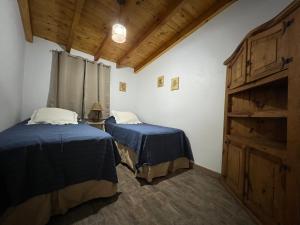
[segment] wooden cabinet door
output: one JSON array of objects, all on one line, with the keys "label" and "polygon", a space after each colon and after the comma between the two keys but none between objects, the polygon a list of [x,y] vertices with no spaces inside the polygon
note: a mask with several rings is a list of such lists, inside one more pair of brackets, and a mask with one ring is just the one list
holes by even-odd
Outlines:
[{"label": "wooden cabinet door", "polygon": [[228,141],[225,145],[225,155],[224,157],[226,161],[225,166],[226,164],[226,168],[224,168],[225,181],[235,194],[242,199],[243,198],[244,190],[244,182],[245,160],[245,152],[244,148],[240,145],[233,142]]},{"label": "wooden cabinet door", "polygon": [[245,202],[254,213],[266,224],[282,224],[284,207],[283,206],[284,202],[285,182],[285,170],[284,170],[280,159],[273,157],[254,149],[250,149],[247,153],[246,162],[246,179]]},{"label": "wooden cabinet door", "polygon": [[239,51],[235,57],[230,63],[227,68],[227,87],[231,89],[238,87],[242,85],[246,82],[246,55],[247,51],[246,44],[244,44]]},{"label": "wooden cabinet door", "polygon": [[287,39],[287,30],[292,24],[294,20],[288,20],[278,24],[267,30],[257,34],[253,36],[248,39],[248,46],[247,69],[247,82],[250,82],[287,68],[290,58],[288,58],[287,53],[286,43]]}]

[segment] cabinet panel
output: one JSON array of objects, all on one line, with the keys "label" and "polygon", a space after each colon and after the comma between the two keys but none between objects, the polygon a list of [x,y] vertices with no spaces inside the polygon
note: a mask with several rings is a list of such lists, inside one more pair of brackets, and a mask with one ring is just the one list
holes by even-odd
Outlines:
[{"label": "cabinet panel", "polygon": [[257,150],[253,149],[249,149],[247,154],[246,165],[247,163],[246,170],[246,189],[245,202],[257,216],[261,218],[266,224],[279,224],[282,222],[283,212],[283,201],[285,186],[285,171],[281,161],[279,158],[272,157]]},{"label": "cabinet panel", "polygon": [[231,89],[243,85],[246,81],[246,44],[244,44],[237,55],[228,66],[227,71],[227,87]]},{"label": "cabinet panel", "polygon": [[287,38],[286,36],[287,22],[283,22],[278,24],[267,30],[253,36],[249,38],[248,42],[247,73],[247,83],[263,77],[287,68],[288,63],[287,51],[285,47]]},{"label": "cabinet panel", "polygon": [[228,142],[226,145],[226,151],[227,156],[225,172],[225,178],[226,182],[231,189],[241,198],[243,197],[244,191],[244,186],[245,156],[245,152],[243,148],[239,145],[232,142]]}]

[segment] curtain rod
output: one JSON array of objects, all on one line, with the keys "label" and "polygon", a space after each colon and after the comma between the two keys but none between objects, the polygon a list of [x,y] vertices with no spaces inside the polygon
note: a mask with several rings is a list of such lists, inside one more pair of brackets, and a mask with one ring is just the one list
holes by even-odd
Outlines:
[{"label": "curtain rod", "polygon": [[80,56],[73,55],[65,51],[61,50],[55,50],[53,49],[48,51],[52,52],[63,53],[64,53],[70,56],[70,57],[82,59],[85,61],[96,64],[101,64],[106,67],[110,68],[111,66],[105,64],[101,62],[98,63],[98,62],[90,60]]}]

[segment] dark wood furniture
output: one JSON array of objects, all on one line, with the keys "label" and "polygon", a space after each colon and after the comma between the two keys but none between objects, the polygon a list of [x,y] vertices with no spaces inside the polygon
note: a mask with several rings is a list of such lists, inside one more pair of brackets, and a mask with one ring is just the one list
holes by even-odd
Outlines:
[{"label": "dark wood furniture", "polygon": [[300,1],[296,0],[275,18],[252,31],[248,34],[230,58],[223,63],[227,66],[227,76],[225,114],[222,175],[224,183],[263,224],[270,225],[300,225],[300,219]]}]

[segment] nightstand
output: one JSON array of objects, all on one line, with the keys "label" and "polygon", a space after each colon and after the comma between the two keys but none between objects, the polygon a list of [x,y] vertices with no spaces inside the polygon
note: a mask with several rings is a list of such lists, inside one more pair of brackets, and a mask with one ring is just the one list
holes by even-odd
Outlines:
[{"label": "nightstand", "polygon": [[85,122],[91,126],[95,127],[104,131],[105,131],[105,122],[104,124],[105,120],[101,120],[103,121],[95,122],[91,121],[87,121]]}]

